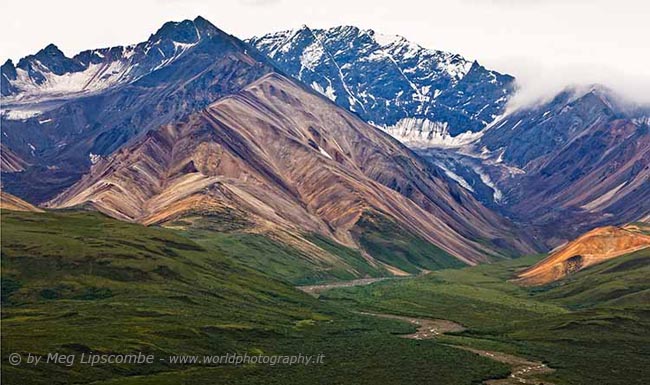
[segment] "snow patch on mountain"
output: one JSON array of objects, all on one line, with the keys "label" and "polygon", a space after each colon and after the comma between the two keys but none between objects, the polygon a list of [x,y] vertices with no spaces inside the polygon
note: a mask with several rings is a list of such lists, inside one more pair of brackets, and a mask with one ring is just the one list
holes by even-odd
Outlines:
[{"label": "snow patch on mountain", "polygon": [[89,159],[92,165],[96,164],[101,158],[101,156],[97,154],[93,154],[92,152],[90,153],[89,154]]},{"label": "snow patch on mountain", "polygon": [[33,79],[29,75],[25,70],[18,68],[16,70],[17,76],[16,80],[12,82],[12,86],[22,91],[16,99],[20,100],[41,97],[64,95],[72,93],[77,93],[85,91],[95,91],[107,88],[119,82],[120,77],[122,77],[128,68],[123,62],[116,62],[97,64],[90,64],[85,71],[69,73],[58,75],[52,72],[46,67],[36,60],[36,64],[40,67],[44,80],[39,84]]},{"label": "snow patch on mountain", "polygon": [[444,172],[448,177],[457,182],[460,186],[473,193],[475,191],[474,190],[470,184],[464,179],[460,176],[452,171],[448,168],[442,163],[440,162],[436,162],[435,164],[444,171]]},{"label": "snow patch on mountain", "polygon": [[308,69],[313,70],[321,59],[324,53],[324,50],[320,43],[316,42],[310,45],[306,48],[301,56],[300,60],[302,67]]},{"label": "snow patch on mountain", "polygon": [[449,135],[448,122],[437,122],[426,119],[418,118],[403,118],[394,125],[390,126],[378,126],[382,129],[400,141],[414,148],[439,147],[446,148],[454,148],[463,146],[475,141],[482,136],[482,132],[475,132],[467,131],[455,136]]},{"label": "snow patch on mountain", "polygon": [[107,89],[117,85],[131,83],[174,62],[201,42],[202,36],[209,37],[219,32],[214,26],[208,25],[200,17],[193,21],[173,22],[167,23],[147,41],[125,47],[121,46],[84,51],[71,58],[67,57],[52,43],[36,54],[22,58],[16,66],[9,60],[3,66],[3,79],[2,98],[5,103],[32,101],[88,94]]},{"label": "snow patch on mountain", "polygon": [[326,89],[322,89],[324,88],[319,84],[315,82],[312,82],[311,87],[318,92],[333,101],[337,100],[336,99],[336,93],[334,89],[331,84],[328,84]]},{"label": "snow patch on mountain", "polygon": [[642,116],[644,117],[633,118],[632,121],[634,124],[639,125],[650,125],[650,116]]},{"label": "snow patch on mountain", "polygon": [[484,184],[493,190],[493,201],[498,204],[503,202],[504,195],[503,193],[492,180],[490,176],[479,167],[477,166],[472,167],[473,171],[477,174],[483,183]]},{"label": "snow patch on mountain", "polygon": [[329,159],[333,159],[327,151],[326,151],[321,147],[319,147],[319,152],[323,155]]},{"label": "snow patch on mountain", "polygon": [[39,110],[29,109],[20,109],[16,110],[12,109],[2,109],[2,117],[8,120],[25,120],[39,115],[43,112]]}]

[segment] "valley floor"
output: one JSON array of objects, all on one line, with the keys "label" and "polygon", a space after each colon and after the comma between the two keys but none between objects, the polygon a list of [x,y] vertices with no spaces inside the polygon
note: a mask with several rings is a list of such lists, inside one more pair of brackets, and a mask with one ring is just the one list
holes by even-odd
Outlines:
[{"label": "valley floor", "polygon": [[[417,339],[434,338],[437,342],[464,349],[512,366],[510,377],[499,380],[488,380],[488,384],[526,383],[563,384],[644,384],[649,375],[650,335],[650,304],[647,278],[650,267],[650,251],[646,249],[602,264],[576,274],[568,280],[539,288],[522,288],[508,281],[514,273],[537,261],[539,256],[456,270],[442,270],[409,280],[390,280],[368,286],[336,289],[321,294],[320,299],[359,311],[428,326],[409,336]],[[435,330],[442,320],[466,327],[444,335],[444,329]]]},{"label": "valley floor", "polygon": [[[75,212],[22,213],[2,212],[2,384],[308,384],[395,384],[432,383],[441,385],[526,383],[581,384],[643,384],[648,376],[650,316],[648,281],[650,256],[646,250],[613,260],[576,274],[568,281],[541,288],[522,288],[508,281],[515,272],[537,261],[537,256],[466,268],[435,271],[422,276],[394,279],[369,279],[312,286],[301,290],[239,263],[212,242],[198,243],[172,230],[128,224],[95,213]],[[100,365],[92,367],[76,364],[7,365],[10,353],[45,355],[49,352],[77,354],[90,353],[125,353],[141,351],[160,357],[183,354],[214,355],[233,353],[256,355],[324,355],[324,363],[308,365],[174,365],[157,361],[150,365]]]}]

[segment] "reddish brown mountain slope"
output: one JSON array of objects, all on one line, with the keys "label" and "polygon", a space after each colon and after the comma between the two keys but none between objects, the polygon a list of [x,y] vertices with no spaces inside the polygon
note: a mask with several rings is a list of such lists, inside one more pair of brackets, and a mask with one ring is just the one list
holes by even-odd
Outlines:
[{"label": "reddish brown mountain slope", "polygon": [[486,260],[488,255],[498,254],[497,245],[524,252],[532,250],[509,231],[506,223],[463,191],[448,182],[397,141],[318,95],[277,74],[269,74],[235,95],[221,99],[202,112],[190,116],[185,122],[165,126],[96,165],[82,180],[49,203],[52,208],[89,204],[113,217],[149,224],[166,222],[182,217],[222,210],[237,212],[259,232],[270,233],[285,240],[296,238],[295,233],[316,232],[356,248],[358,244],[351,231],[362,216],[379,215],[397,223],[410,232],[468,263]]},{"label": "reddish brown mountain slope", "polygon": [[624,227],[608,226],[594,229],[555,251],[545,259],[519,274],[519,282],[528,285],[537,285],[546,284],[563,278],[568,275],[588,267],[650,246],[650,236],[647,231],[648,227],[637,225],[628,225]]}]

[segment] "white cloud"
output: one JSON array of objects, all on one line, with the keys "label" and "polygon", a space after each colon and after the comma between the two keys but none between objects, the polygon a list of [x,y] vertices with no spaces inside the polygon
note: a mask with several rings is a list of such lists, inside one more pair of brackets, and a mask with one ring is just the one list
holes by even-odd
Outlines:
[{"label": "white cloud", "polygon": [[590,86],[596,84],[602,85],[614,91],[627,101],[650,106],[650,77],[641,73],[637,73],[622,71],[618,68],[592,63],[547,63],[519,57],[521,58],[511,58],[504,67],[509,67],[509,71],[517,74],[517,84],[519,91],[509,104],[509,109],[538,104],[550,100],[561,91],[569,87]]}]

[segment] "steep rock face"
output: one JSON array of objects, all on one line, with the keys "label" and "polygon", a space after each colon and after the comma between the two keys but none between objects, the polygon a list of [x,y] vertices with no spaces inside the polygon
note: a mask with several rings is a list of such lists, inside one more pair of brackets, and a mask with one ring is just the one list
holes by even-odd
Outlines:
[{"label": "steep rock face", "polygon": [[578,221],[578,226],[567,226],[577,231],[584,230],[588,226],[627,222],[650,212],[650,203],[647,198],[650,194],[650,137],[647,126],[639,126],[626,118],[597,125],[560,150],[533,175],[522,178],[522,184],[513,189],[515,200],[511,211],[525,213],[536,218],[533,222],[548,227]]},{"label": "steep rock face", "polygon": [[273,59],[281,69],[329,98],[339,105],[356,113],[365,120],[383,128],[393,136],[412,146],[458,146],[473,138],[472,133],[479,131],[501,114],[513,89],[513,78],[487,69],[458,55],[423,48],[399,36],[387,36],[349,26],[339,27],[323,30],[305,27],[298,30],[278,32],[250,39],[250,43]]},{"label": "steep rock face", "polygon": [[[206,106],[217,98],[236,92],[273,69],[263,56],[239,40],[221,31],[202,18],[178,23],[167,23],[147,41],[130,47],[117,47],[84,52],[71,59],[64,60],[57,49],[49,47],[43,52],[21,60],[14,72],[18,74],[16,80],[8,83],[17,92],[3,98],[2,128],[3,142],[17,157],[32,165],[23,172],[3,175],[4,188],[37,203],[46,200],[75,181],[98,159],[111,153],[134,137]],[[106,69],[107,73],[95,73],[100,67]]]},{"label": "steep rock face", "polygon": [[[512,212],[542,227],[543,232],[552,234],[562,227],[572,238],[590,228],[611,224],[620,225],[634,220],[650,212],[650,202],[646,199],[650,194],[650,132],[646,121],[636,117],[646,115],[647,111],[626,108],[616,104],[616,98],[602,90],[594,89],[585,94],[559,105],[553,103],[545,108],[548,113],[538,110],[534,117],[523,121],[519,126],[526,125],[521,133],[518,126],[503,145],[492,143],[493,138],[499,138],[511,122],[486,134],[479,145],[496,146],[508,148],[500,155],[504,163],[510,163],[524,171],[513,178],[507,178],[505,188],[508,192]],[[528,141],[528,150],[517,150],[517,143],[528,136],[532,136]]]},{"label": "steep rock face", "polygon": [[518,277],[519,282],[526,285],[540,285],[549,283],[563,278],[588,267],[635,251],[650,247],[650,237],[649,233],[650,227],[646,224],[635,224],[619,228],[611,226],[594,229],[555,251],[542,261],[520,273]]},{"label": "steep rock face", "polygon": [[218,100],[202,112],[192,115],[185,122],[165,126],[97,163],[88,175],[48,204],[54,208],[90,204],[113,217],[145,223],[159,223],[183,217],[197,211],[227,207],[242,211],[257,231],[290,234],[317,232],[347,245],[359,247],[352,233],[360,218],[375,215],[388,218],[410,232],[468,263],[486,260],[486,255],[496,255],[497,246],[523,251],[532,249],[507,230],[507,225],[492,212],[484,208],[468,194],[457,188],[424,164],[409,150],[385,134],[331,103],[281,75],[269,74],[235,95]]},{"label": "steep rock face", "polygon": [[477,146],[481,146],[483,150],[494,152],[499,151],[500,159],[506,163],[530,171],[539,169],[547,157],[573,141],[595,126],[623,116],[622,108],[613,102],[613,97],[608,90],[599,87],[595,87],[585,93],[575,89],[569,89],[559,94],[552,100],[547,103],[537,106],[520,108],[493,125],[477,142]]}]

